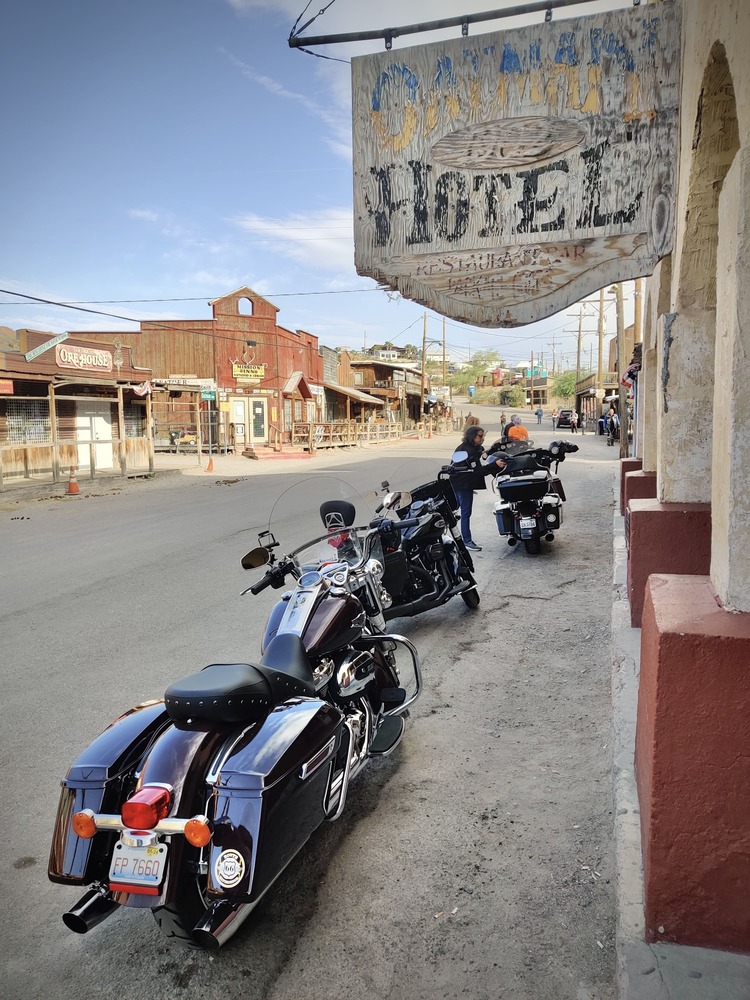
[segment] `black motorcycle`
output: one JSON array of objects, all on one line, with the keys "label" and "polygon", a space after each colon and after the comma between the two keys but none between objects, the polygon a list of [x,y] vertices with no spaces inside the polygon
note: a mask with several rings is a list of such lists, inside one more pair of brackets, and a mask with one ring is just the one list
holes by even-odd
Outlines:
[{"label": "black motorcycle", "polygon": [[462,538],[456,512],[458,504],[450,479],[450,470],[446,468],[438,473],[435,479],[409,491],[391,491],[388,480],[380,484],[385,493],[377,509],[379,515],[384,516],[380,527],[385,561],[383,608],[386,620],[402,617],[410,617],[441,606],[459,594],[469,609],[476,609],[481,601],[473,573],[474,564]]},{"label": "black motorcycle", "polygon": [[[490,457],[502,456],[506,465],[495,478],[494,485],[500,498],[495,505],[494,511],[499,533],[508,537],[508,544],[514,546],[521,540],[529,554],[540,553],[542,539],[551,542],[563,522],[563,503],[566,499],[562,483],[557,474],[558,467],[568,454],[578,451],[578,446],[564,441],[552,441],[547,449],[531,447],[522,448],[520,443],[507,444],[499,441],[492,445],[488,453]],[[550,471],[554,462],[554,473]]]},{"label": "black motorcycle", "polygon": [[[350,781],[372,757],[389,754],[401,741],[408,709],[421,692],[421,672],[416,650],[406,638],[385,633],[381,602],[383,561],[380,526],[353,527],[353,504],[334,495],[320,510],[329,530],[277,557],[272,522],[259,536],[260,544],[242,559],[244,569],[267,567],[264,576],[244,593],[289,587],[272,609],[264,635],[261,656],[254,662],[213,664],[171,685],[161,699],[145,702],[120,717],[76,759],[63,781],[48,868],[52,882],[90,887],[63,919],[69,929],[83,934],[121,906],[149,909],[167,936],[215,951],[228,940],[319,826],[342,815]],[[299,503],[276,506],[282,528],[299,529],[311,501],[310,479],[300,486]],[[399,671],[408,671],[405,687]]]}]

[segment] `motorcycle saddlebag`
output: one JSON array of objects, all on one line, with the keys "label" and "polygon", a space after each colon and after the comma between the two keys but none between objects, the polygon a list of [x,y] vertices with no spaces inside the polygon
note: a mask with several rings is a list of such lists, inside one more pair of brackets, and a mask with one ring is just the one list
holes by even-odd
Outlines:
[{"label": "motorcycle saddlebag", "polygon": [[498,530],[500,535],[506,535],[513,534],[514,516],[509,504],[501,500],[496,503],[494,508],[494,512]]},{"label": "motorcycle saddlebag", "polygon": [[208,891],[210,896],[227,898],[235,902],[255,902],[304,845],[314,831],[335,808],[350,744],[342,713],[330,704],[314,698],[293,698],[275,707],[260,726],[251,726],[233,746],[221,765],[215,780],[215,823],[210,852]]},{"label": "motorcycle saddlebag", "polygon": [[542,511],[544,526],[549,530],[556,530],[562,525],[563,519],[563,512],[562,503],[560,497],[554,494],[549,494],[542,499]]},{"label": "motorcycle saddlebag", "polygon": [[107,878],[111,848],[106,847],[106,841],[115,842],[117,833],[109,831],[100,831],[91,839],[80,838],[72,831],[72,816],[86,808],[96,813],[118,813],[127,784],[135,781],[133,774],[158,734],[171,725],[163,702],[159,701],[138,707],[124,714],[88,746],[74,762],[63,780],[48,866],[48,876],[52,882],[80,885]]}]

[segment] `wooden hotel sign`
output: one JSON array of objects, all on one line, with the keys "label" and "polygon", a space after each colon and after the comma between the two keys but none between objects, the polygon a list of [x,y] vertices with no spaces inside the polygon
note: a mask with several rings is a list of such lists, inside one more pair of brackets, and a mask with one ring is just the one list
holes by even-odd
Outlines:
[{"label": "wooden hotel sign", "polygon": [[611,281],[648,275],[672,246],[678,131],[677,111],[680,67],[680,5],[675,0],[359,57],[352,60],[353,110],[355,255],[357,271],[444,315],[481,327],[511,327],[530,323],[556,313]]}]

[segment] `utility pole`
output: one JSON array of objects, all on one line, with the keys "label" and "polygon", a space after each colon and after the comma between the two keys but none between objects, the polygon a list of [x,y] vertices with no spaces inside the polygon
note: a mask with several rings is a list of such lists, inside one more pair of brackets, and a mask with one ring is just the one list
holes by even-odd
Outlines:
[{"label": "utility pole", "polygon": [[423,320],[423,338],[422,353],[420,406],[418,422],[423,421],[425,387],[426,365],[427,329],[427,313],[425,310]]},{"label": "utility pole", "polygon": [[534,354],[532,350],[531,355],[531,368],[530,375],[531,379],[530,384],[530,404],[533,409],[534,376]]},{"label": "utility pole", "polygon": [[596,397],[600,405],[603,398],[603,344],[605,324],[604,311],[604,287],[599,290],[599,309],[598,332],[598,358],[597,369],[596,392]]},{"label": "utility pole", "polygon": [[446,368],[446,320],[443,316],[442,327],[442,383],[444,387],[447,381]]},{"label": "utility pole", "polygon": [[614,285],[616,300],[617,328],[617,351],[618,405],[620,424],[620,458],[628,457],[628,423],[627,400],[627,389],[622,383],[622,379],[625,369],[625,338],[623,288],[621,282]]},{"label": "utility pole", "polygon": [[582,342],[582,328],[583,306],[579,307],[578,326],[577,345],[576,368],[576,387],[580,377],[581,346]]}]

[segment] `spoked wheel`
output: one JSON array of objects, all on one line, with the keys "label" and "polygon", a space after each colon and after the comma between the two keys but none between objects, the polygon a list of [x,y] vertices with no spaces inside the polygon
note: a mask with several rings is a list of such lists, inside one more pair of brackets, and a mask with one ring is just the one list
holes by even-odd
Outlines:
[{"label": "spoked wheel", "polygon": [[476,586],[468,590],[461,592],[461,597],[468,608],[475,609],[480,605],[480,596]]},{"label": "spoked wheel", "polygon": [[527,553],[532,554],[538,554],[541,548],[540,539],[538,537],[534,538],[524,539],[524,543]]}]

